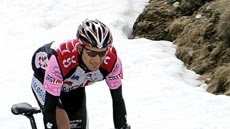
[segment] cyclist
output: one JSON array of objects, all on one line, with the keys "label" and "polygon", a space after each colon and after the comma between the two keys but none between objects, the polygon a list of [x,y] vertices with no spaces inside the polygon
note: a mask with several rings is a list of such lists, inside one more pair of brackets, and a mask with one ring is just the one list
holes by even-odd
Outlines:
[{"label": "cyclist", "polygon": [[37,49],[32,58],[32,68],[34,72],[32,80],[32,90],[39,105],[42,110],[45,129],[84,129],[88,128],[87,119],[86,98],[85,87],[99,81],[105,80],[110,90],[113,104],[113,115],[114,127],[117,129],[130,129],[130,127],[127,123],[126,114],[126,109],[122,94],[122,84],[121,79],[123,78],[121,61],[117,55],[114,47],[112,44],[113,40],[111,32],[107,26],[98,20],[92,20],[86,19],[79,26],[75,39],[70,40],[63,42],[51,42]]}]

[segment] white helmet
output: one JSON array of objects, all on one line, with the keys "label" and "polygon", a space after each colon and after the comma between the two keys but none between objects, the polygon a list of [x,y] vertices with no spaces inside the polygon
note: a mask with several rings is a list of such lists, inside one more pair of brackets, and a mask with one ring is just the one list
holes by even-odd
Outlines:
[{"label": "white helmet", "polygon": [[98,20],[91,20],[85,19],[87,20],[83,21],[81,25],[79,25],[77,33],[77,37],[81,40],[81,44],[85,46],[88,46],[100,48],[106,48],[110,43],[111,45],[113,38],[112,40],[112,35],[108,27],[104,24]]}]

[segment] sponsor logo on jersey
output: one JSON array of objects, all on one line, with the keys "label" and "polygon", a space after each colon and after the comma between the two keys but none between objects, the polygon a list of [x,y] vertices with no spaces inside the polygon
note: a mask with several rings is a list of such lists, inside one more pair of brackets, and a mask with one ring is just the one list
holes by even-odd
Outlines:
[{"label": "sponsor logo on jersey", "polygon": [[79,76],[74,74],[71,78],[73,80],[79,80],[80,77]]},{"label": "sponsor logo on jersey", "polygon": [[118,71],[120,68],[120,64],[118,62],[114,67],[112,72],[114,73]]},{"label": "sponsor logo on jersey", "polygon": [[62,84],[64,82],[62,80],[58,79],[55,78],[48,74],[47,75],[45,78],[48,82],[55,84]]},{"label": "sponsor logo on jersey", "polygon": [[110,61],[110,57],[108,56],[106,56],[104,60],[104,64],[106,64],[107,66],[109,59]]},{"label": "sponsor logo on jersey", "polygon": [[62,77],[59,67],[55,66],[57,67],[54,67],[52,74],[60,79],[62,79]]},{"label": "sponsor logo on jersey", "polygon": [[67,92],[71,91],[78,88],[79,87],[81,87],[79,85],[73,86],[66,86],[66,85],[62,87],[62,91]]},{"label": "sponsor logo on jersey", "polygon": [[70,65],[77,62],[74,54],[73,56],[63,60],[63,64],[65,68],[69,67]]},{"label": "sponsor logo on jersey", "polygon": [[35,64],[36,68],[40,68],[45,69],[47,66],[49,60],[48,59],[47,53],[43,52],[38,52],[37,54],[36,52],[35,60]]},{"label": "sponsor logo on jersey", "polygon": [[39,101],[42,105],[44,105],[46,93],[43,87],[43,86],[39,80],[33,77],[31,87],[32,85],[32,88],[36,95]]},{"label": "sponsor logo on jersey", "polygon": [[53,124],[49,122],[46,124],[47,129],[52,129]]},{"label": "sponsor logo on jersey", "polygon": [[68,92],[75,89],[79,87],[83,87],[94,83],[95,82],[100,81],[104,79],[102,74],[99,70],[91,72],[85,72],[81,67],[77,67],[75,71],[70,77],[65,79],[63,82],[63,84],[62,91],[67,92]]},{"label": "sponsor logo on jersey", "polygon": [[82,128],[82,126],[80,125],[82,125],[81,122],[82,124],[82,120],[80,119],[76,120],[71,120],[70,123],[70,128]]},{"label": "sponsor logo on jersey", "polygon": [[58,50],[61,54],[62,55],[67,54],[65,53],[70,53],[76,51],[77,51],[77,47],[79,43],[78,44],[77,40],[70,40],[64,43],[59,46]]},{"label": "sponsor logo on jersey", "polygon": [[120,78],[118,75],[116,75],[114,76],[107,77],[110,79],[108,80],[116,80]]}]

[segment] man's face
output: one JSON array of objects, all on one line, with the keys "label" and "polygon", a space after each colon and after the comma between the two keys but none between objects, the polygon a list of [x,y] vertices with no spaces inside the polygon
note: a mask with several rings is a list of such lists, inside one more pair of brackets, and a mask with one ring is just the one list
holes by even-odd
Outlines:
[{"label": "man's face", "polygon": [[94,71],[98,70],[104,59],[107,53],[107,48],[101,48],[91,47],[86,46],[82,47],[82,59],[85,64],[90,71]]}]

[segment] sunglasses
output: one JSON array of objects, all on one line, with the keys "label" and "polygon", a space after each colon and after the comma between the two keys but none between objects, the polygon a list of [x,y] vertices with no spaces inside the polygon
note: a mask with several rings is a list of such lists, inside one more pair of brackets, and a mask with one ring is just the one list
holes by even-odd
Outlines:
[{"label": "sunglasses", "polygon": [[99,52],[91,50],[85,47],[84,48],[85,50],[88,55],[88,56],[92,57],[96,57],[98,55],[100,57],[104,57],[107,53],[107,51],[108,50]]}]

